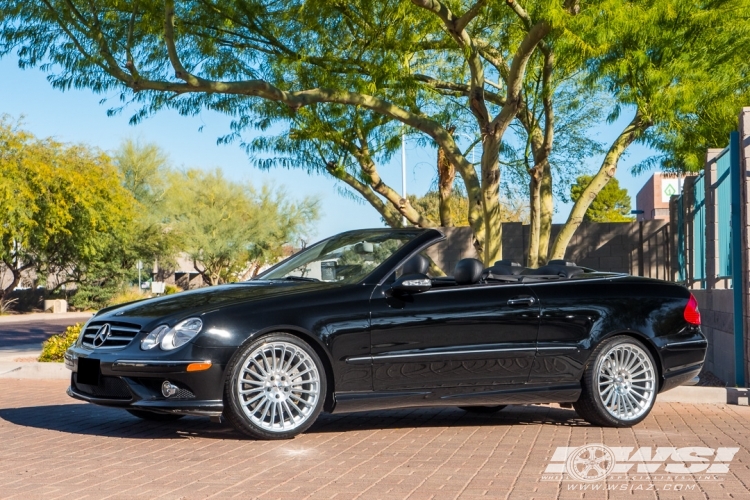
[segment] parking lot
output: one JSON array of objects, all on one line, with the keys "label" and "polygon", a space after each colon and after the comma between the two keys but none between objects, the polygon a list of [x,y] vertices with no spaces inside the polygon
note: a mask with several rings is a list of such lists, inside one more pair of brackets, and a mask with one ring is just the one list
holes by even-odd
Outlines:
[{"label": "parking lot", "polygon": [[[411,409],[342,415],[323,415],[309,432],[291,441],[262,442],[245,439],[227,426],[192,417],[173,423],[145,423],[122,411],[97,407],[70,399],[65,394],[65,380],[22,380],[0,379],[0,498],[9,498],[209,498],[426,498],[745,498],[750,494],[750,407],[723,405],[659,403],[645,422],[631,429],[600,429],[578,419],[574,411],[556,406],[512,406],[495,415],[469,415],[458,409]],[[686,474],[665,479],[662,471],[626,480],[613,479],[592,483],[556,478],[545,473],[558,447],[573,447],[600,442],[609,447],[702,447],[706,448],[739,447],[726,474]]]}]

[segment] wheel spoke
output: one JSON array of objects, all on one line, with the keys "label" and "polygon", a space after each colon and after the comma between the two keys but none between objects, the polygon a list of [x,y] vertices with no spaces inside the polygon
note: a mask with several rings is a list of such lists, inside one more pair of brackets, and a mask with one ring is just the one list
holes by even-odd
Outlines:
[{"label": "wheel spoke", "polygon": [[320,372],[318,367],[308,351],[291,342],[279,340],[262,345],[248,354],[244,359],[242,367],[237,373],[235,395],[240,398],[241,406],[246,416],[253,425],[270,432],[286,432],[294,430],[307,422],[321,398]]},{"label": "wheel spoke", "polygon": [[655,396],[654,390],[656,378],[656,374],[653,363],[645,350],[639,346],[631,343],[620,343],[606,352],[600,357],[597,389],[599,399],[609,414],[620,420],[635,420],[651,409]]}]

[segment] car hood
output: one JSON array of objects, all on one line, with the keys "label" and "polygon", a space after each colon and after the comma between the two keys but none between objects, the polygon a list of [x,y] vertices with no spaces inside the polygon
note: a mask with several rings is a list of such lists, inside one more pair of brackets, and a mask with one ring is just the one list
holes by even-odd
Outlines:
[{"label": "car hood", "polygon": [[309,293],[340,286],[336,283],[314,282],[276,282],[258,280],[203,288],[160,297],[133,302],[104,309],[97,313],[96,320],[129,321],[143,325],[158,318],[166,319],[173,316],[195,315],[227,305]]}]

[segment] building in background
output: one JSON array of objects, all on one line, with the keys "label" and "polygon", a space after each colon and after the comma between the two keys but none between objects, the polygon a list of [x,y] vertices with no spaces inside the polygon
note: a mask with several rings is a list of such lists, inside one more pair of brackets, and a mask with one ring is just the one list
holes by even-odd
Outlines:
[{"label": "building in background", "polygon": [[669,219],[669,201],[671,196],[678,195],[681,189],[682,181],[677,174],[657,172],[653,174],[637,194],[636,201],[637,221],[652,220]]}]

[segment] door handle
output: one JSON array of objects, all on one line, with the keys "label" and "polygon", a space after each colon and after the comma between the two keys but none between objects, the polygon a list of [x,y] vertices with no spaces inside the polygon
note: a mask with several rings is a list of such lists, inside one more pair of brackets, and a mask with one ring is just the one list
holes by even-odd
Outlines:
[{"label": "door handle", "polygon": [[521,296],[523,297],[518,297],[510,299],[506,302],[510,306],[529,306],[533,305],[536,301],[534,297],[528,296]]}]

